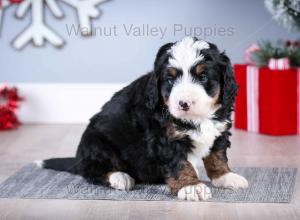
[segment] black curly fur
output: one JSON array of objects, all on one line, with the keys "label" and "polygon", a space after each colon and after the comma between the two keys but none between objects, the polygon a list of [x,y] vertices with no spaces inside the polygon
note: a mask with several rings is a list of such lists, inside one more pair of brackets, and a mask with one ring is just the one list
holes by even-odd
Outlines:
[{"label": "black curly fur", "polygon": [[[168,112],[164,103],[162,93],[166,93],[167,88],[163,86],[164,81],[163,72],[169,57],[167,51],[174,43],[170,43],[161,47],[157,54],[153,71],[139,78],[115,94],[110,101],[105,104],[100,112],[91,118],[90,122],[83,134],[74,161],[73,167],[53,167],[53,158],[51,163],[45,161],[45,168],[53,168],[59,170],[67,170],[81,175],[93,183],[107,184],[107,173],[114,171],[122,171],[127,173],[134,178],[137,182],[160,183],[164,182],[169,176],[176,176],[181,167],[183,162],[187,160],[187,154],[192,151],[193,146],[188,136],[180,138],[173,138],[168,135],[167,130],[170,124],[176,124],[178,130],[184,130],[195,129],[196,125],[178,119],[174,119]],[[215,143],[211,149],[213,151],[223,150],[224,154],[224,158],[227,162],[226,150],[230,145],[229,137],[230,135],[231,120],[230,116],[233,108],[237,87],[229,58],[224,53],[220,53],[215,45],[210,44],[210,49],[204,50],[205,59],[209,69],[221,88],[221,93],[219,99],[222,107],[215,113],[215,120],[229,122],[228,128],[215,141]],[[208,91],[211,89],[208,84],[206,90]]]}]

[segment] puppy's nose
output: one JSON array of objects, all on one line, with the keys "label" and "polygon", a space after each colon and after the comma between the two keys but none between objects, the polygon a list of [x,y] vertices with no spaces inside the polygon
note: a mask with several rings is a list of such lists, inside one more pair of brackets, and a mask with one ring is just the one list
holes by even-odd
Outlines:
[{"label": "puppy's nose", "polygon": [[180,99],[179,103],[179,107],[180,105],[181,110],[186,111],[188,111],[191,105],[191,103],[186,101],[181,101]]}]

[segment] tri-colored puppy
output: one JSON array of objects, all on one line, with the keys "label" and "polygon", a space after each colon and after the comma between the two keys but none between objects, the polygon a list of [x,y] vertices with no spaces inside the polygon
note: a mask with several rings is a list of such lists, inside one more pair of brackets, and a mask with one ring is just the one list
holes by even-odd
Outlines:
[{"label": "tri-colored puppy", "polygon": [[171,193],[182,199],[199,201],[207,199],[211,197],[210,189],[201,182],[198,170],[203,161],[208,176],[216,187],[243,188],[248,186],[247,180],[243,177],[232,172],[228,166],[226,152],[230,144],[229,140],[231,124],[231,115],[236,94],[237,88],[229,58],[224,53],[220,53],[215,45],[195,38],[187,37],[180,41],[166,44],[159,49],[154,65],[153,71],[139,78],[115,94],[110,101],[105,104],[100,112],[91,118],[90,122],[82,136],[75,158],[56,158],[42,161],[41,165],[46,168],[67,171],[81,175],[91,182],[97,184],[103,184],[119,190],[131,190],[136,183],[168,183]]}]

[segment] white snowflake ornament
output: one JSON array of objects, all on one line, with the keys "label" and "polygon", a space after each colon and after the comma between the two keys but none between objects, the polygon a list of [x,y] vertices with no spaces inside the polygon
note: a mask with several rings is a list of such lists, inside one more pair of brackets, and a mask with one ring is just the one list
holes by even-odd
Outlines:
[{"label": "white snowflake ornament", "polygon": [[96,6],[108,0],[61,0],[62,1],[71,6],[77,10],[82,35],[91,35],[92,33],[92,28],[91,24],[90,19],[99,17],[101,13],[100,12],[100,11]]},{"label": "white snowflake ornament", "polygon": [[32,42],[34,46],[40,47],[44,45],[46,40],[47,41],[56,47],[62,47],[64,44],[64,40],[47,25],[44,21],[45,10],[49,9],[56,18],[60,18],[64,17],[64,13],[60,8],[57,1],[60,1],[76,9],[79,21],[81,33],[83,36],[90,35],[92,32],[91,18],[92,19],[98,18],[101,13],[97,6],[102,3],[109,0],[1,0],[2,2],[0,9],[0,20],[1,18],[1,11],[12,4],[11,2],[18,1],[18,3],[21,2],[16,11],[16,18],[22,19],[27,14],[30,9],[32,19],[31,24],[20,34],[13,40],[12,45],[15,49],[21,49],[27,45],[28,43]]},{"label": "white snowflake ornament", "polygon": [[62,47],[64,43],[63,39],[60,37],[53,31],[44,23],[44,3],[48,6],[53,14],[57,17],[62,17],[63,15],[61,11],[55,1],[56,0],[26,0],[21,3],[16,12],[16,18],[23,18],[31,6],[32,22],[30,26],[23,31],[12,43],[13,47],[17,49],[22,49],[28,42],[32,41],[34,46],[40,47],[44,45],[44,41],[46,40],[56,47]]}]

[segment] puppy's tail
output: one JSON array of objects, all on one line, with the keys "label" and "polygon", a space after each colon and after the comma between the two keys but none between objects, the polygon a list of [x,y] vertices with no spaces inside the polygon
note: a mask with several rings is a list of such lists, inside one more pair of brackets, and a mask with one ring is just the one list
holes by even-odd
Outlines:
[{"label": "puppy's tail", "polygon": [[35,161],[35,164],[39,167],[47,169],[52,169],[58,171],[63,171],[75,174],[78,172],[78,167],[79,163],[77,159],[75,158],[54,158],[50,159],[44,160],[39,160]]}]

